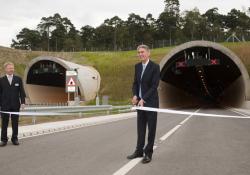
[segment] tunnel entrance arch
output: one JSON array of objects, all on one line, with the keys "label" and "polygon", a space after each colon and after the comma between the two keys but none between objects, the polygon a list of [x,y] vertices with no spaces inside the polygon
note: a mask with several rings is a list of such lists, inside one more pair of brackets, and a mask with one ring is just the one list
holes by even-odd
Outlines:
[{"label": "tunnel entrance arch", "polygon": [[[73,70],[77,71],[78,75],[77,77],[78,81],[78,93],[80,100],[85,101],[91,100],[95,98],[100,87],[100,80],[101,82],[100,74],[94,68],[89,66],[85,66],[66,61],[60,58],[48,56],[40,56],[30,61],[25,70],[24,77],[24,87],[30,104],[66,104],[68,100],[68,95],[65,90],[66,74],[66,70]],[[70,100],[74,100],[72,95]]]},{"label": "tunnel entrance arch", "polygon": [[249,88],[249,76],[247,70],[239,58],[231,51],[223,46],[220,45],[213,42],[205,41],[194,41],[185,43],[175,48],[160,61],[161,79],[159,89],[161,107],[175,107],[194,106],[206,103],[218,103],[231,106],[240,106],[245,100],[249,98],[248,90]]}]

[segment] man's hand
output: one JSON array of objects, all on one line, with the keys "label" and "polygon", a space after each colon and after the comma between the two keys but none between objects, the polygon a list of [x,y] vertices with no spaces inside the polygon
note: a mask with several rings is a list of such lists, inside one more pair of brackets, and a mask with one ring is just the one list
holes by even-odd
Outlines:
[{"label": "man's hand", "polygon": [[131,101],[133,105],[137,105],[138,101],[137,96],[133,96],[133,97]]},{"label": "man's hand", "polygon": [[143,107],[145,102],[143,99],[141,99],[138,104],[138,106],[139,106]]},{"label": "man's hand", "polygon": [[25,106],[25,104],[21,104],[21,110],[24,110]]}]

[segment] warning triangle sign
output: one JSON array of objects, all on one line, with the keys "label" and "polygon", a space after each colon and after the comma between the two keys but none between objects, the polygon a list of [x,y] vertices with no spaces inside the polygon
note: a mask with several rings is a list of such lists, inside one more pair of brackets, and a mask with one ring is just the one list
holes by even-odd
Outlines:
[{"label": "warning triangle sign", "polygon": [[75,83],[72,77],[71,77],[68,83],[68,86],[75,86]]}]

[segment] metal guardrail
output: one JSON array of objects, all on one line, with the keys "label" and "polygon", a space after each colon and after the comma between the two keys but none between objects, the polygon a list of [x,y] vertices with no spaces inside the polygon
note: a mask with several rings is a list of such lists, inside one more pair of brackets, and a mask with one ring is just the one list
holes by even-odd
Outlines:
[{"label": "metal guardrail", "polygon": [[[72,113],[79,113],[79,116],[82,116],[83,113],[90,112],[97,113],[101,111],[106,111],[107,114],[110,114],[111,111],[116,111],[119,113],[125,112],[129,112],[131,107],[131,105],[116,106],[108,105],[96,105],[94,106],[27,106],[21,111],[25,112],[53,112]],[[35,114],[32,118],[32,124],[36,124],[36,117]]]},{"label": "metal guardrail", "polygon": [[66,113],[79,112],[98,111],[103,110],[112,110],[112,105],[99,105],[97,106],[29,106],[25,107],[24,112],[62,112]]}]

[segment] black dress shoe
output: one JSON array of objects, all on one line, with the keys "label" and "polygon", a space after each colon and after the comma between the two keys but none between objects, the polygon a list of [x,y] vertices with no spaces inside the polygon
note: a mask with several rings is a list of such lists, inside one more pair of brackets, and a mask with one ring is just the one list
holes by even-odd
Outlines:
[{"label": "black dress shoe", "polygon": [[13,145],[19,145],[20,144],[18,140],[12,140]]},{"label": "black dress shoe", "polygon": [[142,163],[145,164],[151,162],[152,158],[149,156],[147,155],[146,154],[142,160]]},{"label": "black dress shoe", "polygon": [[143,157],[143,153],[135,152],[131,155],[127,156],[127,159],[134,159],[139,157]]},{"label": "black dress shoe", "polygon": [[7,145],[7,142],[0,142],[0,146],[3,147]]}]

